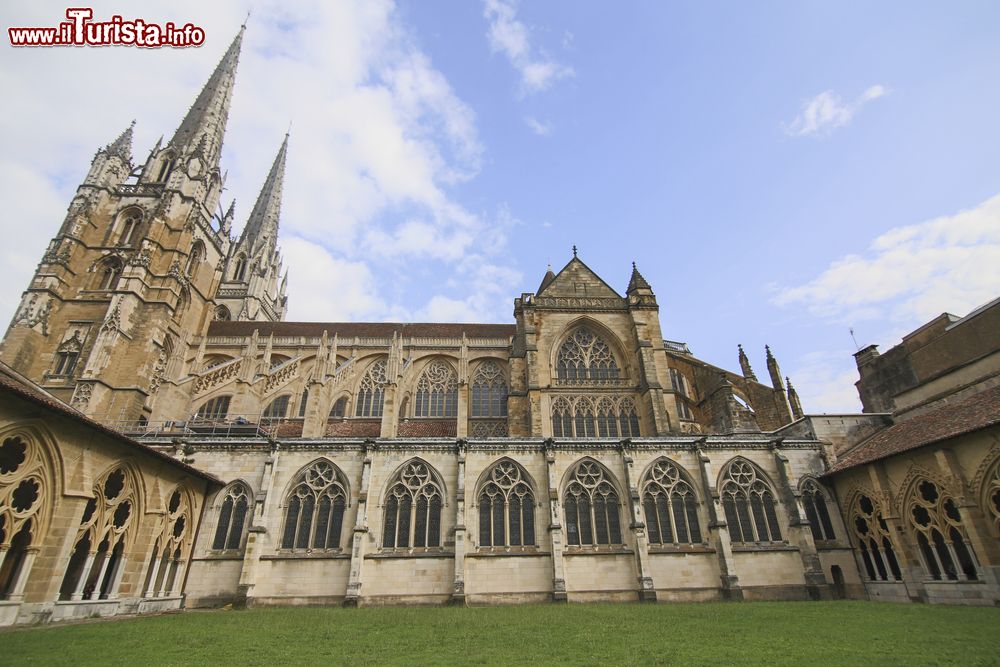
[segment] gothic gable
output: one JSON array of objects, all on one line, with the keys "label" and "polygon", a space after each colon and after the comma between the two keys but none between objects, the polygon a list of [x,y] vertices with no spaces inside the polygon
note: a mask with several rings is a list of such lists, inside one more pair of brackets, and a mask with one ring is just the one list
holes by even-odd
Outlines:
[{"label": "gothic gable", "polygon": [[555,276],[556,277],[535,296],[556,297],[599,298],[612,298],[621,299],[622,297],[584,263],[576,256]]}]

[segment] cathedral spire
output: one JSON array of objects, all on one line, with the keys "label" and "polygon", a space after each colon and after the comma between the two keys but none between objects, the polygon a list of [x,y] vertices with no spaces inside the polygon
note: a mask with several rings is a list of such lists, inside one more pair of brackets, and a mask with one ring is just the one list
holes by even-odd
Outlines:
[{"label": "cathedral spire", "polygon": [[227,122],[235,75],[246,25],[243,25],[168,144],[180,153],[189,153],[199,146],[211,168],[217,167]]},{"label": "cathedral spire", "polygon": [[785,379],[786,383],[787,395],[792,413],[793,419],[800,419],[805,415],[798,395],[787,375]]},{"label": "cathedral spire", "polygon": [[741,344],[738,345],[739,357],[739,361],[744,378],[755,381],[757,381],[757,378],[751,366],[748,358],[743,349]]},{"label": "cathedral spire", "polygon": [[638,270],[635,261],[632,264],[632,272],[626,293],[628,296],[640,290],[651,290],[651,286],[641,274]]},{"label": "cathedral spire", "polygon": [[134,119],[129,126],[110,144],[106,147],[105,151],[110,155],[119,156],[125,163],[131,163],[132,155],[133,132],[136,122]]},{"label": "cathedral spire", "polygon": [[772,387],[777,390],[783,390],[784,386],[782,381],[780,368],[768,345],[765,345],[767,366],[772,382]]},{"label": "cathedral spire", "polygon": [[541,294],[550,283],[555,279],[555,275],[552,269],[551,263],[549,264],[546,272],[543,277],[538,289],[537,288],[536,295]]},{"label": "cathedral spire", "polygon": [[252,256],[269,242],[277,240],[287,149],[289,136],[287,133],[277,154],[240,238],[239,245]]}]

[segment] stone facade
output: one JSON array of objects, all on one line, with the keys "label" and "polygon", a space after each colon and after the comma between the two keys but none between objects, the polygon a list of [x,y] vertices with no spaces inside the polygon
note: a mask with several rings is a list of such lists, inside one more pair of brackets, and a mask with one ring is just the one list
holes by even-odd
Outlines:
[{"label": "stone facade", "polygon": [[[0,359],[56,409],[111,439],[87,448],[72,433],[38,436],[41,467],[55,480],[65,478],[55,450],[82,472],[50,501],[61,517],[48,530],[36,564],[0,570],[5,622],[166,608],[215,605],[505,603],[536,601],[814,599],[837,597],[912,597],[873,586],[859,549],[840,479],[829,474],[860,445],[894,424],[889,414],[808,417],[769,347],[765,352],[767,382],[758,381],[746,352],[738,348],[738,374],[697,359],[686,344],[663,338],[655,293],[634,264],[623,295],[592,271],[576,253],[558,273],[548,270],[537,290],[516,297],[512,324],[285,323],[286,297],[277,242],[287,135],[240,237],[231,238],[234,208],[216,217],[222,183],[219,159],[242,36],[241,30],[171,140],[138,168],[131,163],[131,129],[100,151],[26,292],[0,347]],[[80,544],[80,521],[118,466],[144,512],[159,517],[136,526],[107,585],[60,592],[64,578],[99,561],[100,545]],[[0,417],[1,428],[33,428],[32,413],[15,404]],[[986,578],[997,561],[982,528],[973,546]],[[167,529],[182,504],[188,514],[180,543]],[[14,532],[0,538],[0,554],[18,550]],[[16,488],[0,474],[0,497]],[[182,484],[184,504],[172,502]]]}]

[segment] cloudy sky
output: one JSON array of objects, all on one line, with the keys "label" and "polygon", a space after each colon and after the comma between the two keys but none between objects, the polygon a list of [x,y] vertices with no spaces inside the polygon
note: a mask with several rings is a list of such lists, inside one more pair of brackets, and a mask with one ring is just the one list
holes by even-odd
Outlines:
[{"label": "cloudy sky", "polygon": [[[200,24],[208,36],[202,48],[142,50],[131,47],[22,49],[0,46],[0,83],[4,92],[0,152],[0,312],[10,314],[96,150],[137,119],[135,153],[141,161],[160,135],[172,133],[251,8],[222,163],[229,173],[225,203],[235,197],[241,225],[290,122],[291,132],[281,238],[290,273],[290,320],[511,321],[513,297],[536,288],[549,262],[558,270],[578,244],[581,258],[622,292],[634,259],[657,293],[664,333],[712,363],[736,369],[736,343],[742,343],[763,378],[763,345],[769,343],[811,412],[856,411],[851,326],[859,343],[890,346],[904,333],[943,311],[962,314],[1000,295],[1000,2],[856,2],[819,3],[651,2],[361,0],[209,3],[178,0],[170,2],[94,2],[95,15]],[[6,1],[0,9],[3,26],[56,25],[66,4]]]}]

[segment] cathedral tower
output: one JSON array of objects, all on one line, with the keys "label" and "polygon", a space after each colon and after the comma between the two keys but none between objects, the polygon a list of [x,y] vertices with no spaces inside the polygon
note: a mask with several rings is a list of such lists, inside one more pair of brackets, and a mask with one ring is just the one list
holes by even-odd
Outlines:
[{"label": "cathedral tower", "polygon": [[65,219],[38,266],[0,348],[0,359],[85,413],[107,420],[141,420],[149,415],[151,399],[167,379],[180,377],[190,337],[204,331],[211,319],[223,262],[230,250],[227,220],[216,215],[223,183],[219,162],[243,35],[242,27],[171,139],[164,146],[160,140],[143,165],[134,166],[131,153],[132,127],[96,154],[85,179],[78,188]]}]

